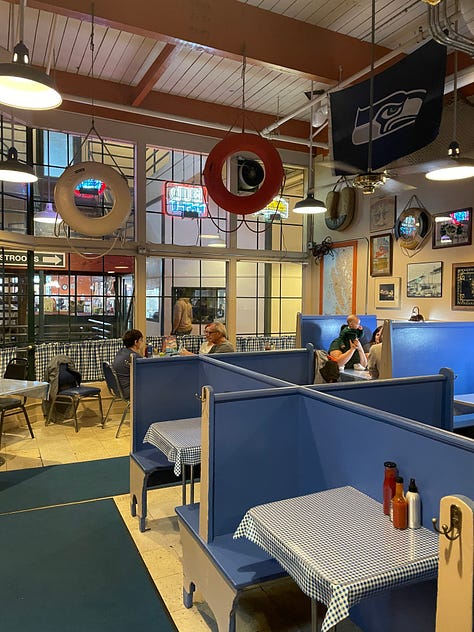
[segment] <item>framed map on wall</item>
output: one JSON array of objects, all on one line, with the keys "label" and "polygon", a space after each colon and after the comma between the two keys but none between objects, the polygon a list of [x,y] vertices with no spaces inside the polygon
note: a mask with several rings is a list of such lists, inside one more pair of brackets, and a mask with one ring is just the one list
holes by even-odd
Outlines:
[{"label": "framed map on wall", "polygon": [[347,315],[356,312],[356,289],[357,267],[357,240],[333,244],[332,253],[325,256],[320,263],[320,290],[319,313],[324,315],[335,314]]}]

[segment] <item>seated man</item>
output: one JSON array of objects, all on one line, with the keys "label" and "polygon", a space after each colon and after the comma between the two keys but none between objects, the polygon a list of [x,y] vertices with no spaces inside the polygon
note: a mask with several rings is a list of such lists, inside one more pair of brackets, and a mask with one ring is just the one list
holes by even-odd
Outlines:
[{"label": "seated man", "polygon": [[118,351],[111,366],[116,373],[122,389],[124,397],[130,399],[130,376],[131,356],[134,355],[139,358],[144,356],[145,345],[142,332],[136,329],[132,329],[125,332],[122,339],[124,347]]},{"label": "seated man", "polygon": [[346,368],[351,369],[358,365],[365,369],[367,365],[367,359],[361,343],[360,339],[363,334],[363,329],[360,323],[360,319],[354,314],[350,314],[347,319],[347,327],[342,327],[339,336],[331,344],[329,350],[330,355],[337,361],[339,368]]},{"label": "seated man", "polygon": [[[207,353],[212,354],[234,352],[234,347],[227,339],[227,333],[224,324],[218,321],[216,321],[206,326],[206,337],[210,347]],[[183,348],[180,352],[181,355],[194,355],[193,353]]]}]

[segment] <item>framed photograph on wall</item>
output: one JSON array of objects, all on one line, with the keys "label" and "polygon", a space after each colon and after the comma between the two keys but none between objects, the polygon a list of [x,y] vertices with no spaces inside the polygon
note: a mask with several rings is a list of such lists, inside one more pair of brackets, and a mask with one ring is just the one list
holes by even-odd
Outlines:
[{"label": "framed photograph on wall", "polygon": [[400,307],[400,289],[401,281],[400,277],[391,277],[393,278],[379,279],[375,279],[375,308],[390,308],[392,309]]},{"label": "framed photograph on wall", "polygon": [[392,273],[392,255],[393,251],[392,242],[392,234],[390,233],[383,234],[370,237],[370,272],[371,276],[390,276]]},{"label": "framed photograph on wall", "polygon": [[386,231],[390,230],[394,227],[396,211],[396,196],[391,196],[389,197],[379,197],[370,200],[370,232]]},{"label": "framed photograph on wall", "polygon": [[435,262],[407,264],[407,297],[420,298],[442,298],[442,276],[443,264],[440,260]]},{"label": "framed photograph on wall", "polygon": [[474,310],[474,262],[466,263],[453,264],[452,293],[452,310]]},{"label": "framed photograph on wall", "polygon": [[472,240],[472,207],[459,209],[433,215],[434,224],[433,231],[433,240],[432,245],[433,249],[451,247],[465,245],[470,245]]}]

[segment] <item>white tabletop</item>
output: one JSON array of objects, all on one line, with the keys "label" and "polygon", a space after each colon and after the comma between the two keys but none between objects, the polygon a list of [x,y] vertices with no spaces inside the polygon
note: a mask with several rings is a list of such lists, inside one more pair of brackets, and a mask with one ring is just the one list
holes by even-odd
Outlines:
[{"label": "white tabletop", "polygon": [[49,383],[47,382],[0,378],[0,396],[15,396],[20,395],[34,397],[40,399],[48,399]]},{"label": "white tabletop", "polygon": [[175,463],[174,472],[178,477],[181,472],[181,468],[182,464],[195,465],[201,462],[201,417],[158,422],[151,424],[146,433],[143,442],[147,442],[153,445],[163,452],[170,461]]},{"label": "white tabletop", "polygon": [[345,370],[340,372],[340,380],[343,381],[371,380],[371,377],[368,370],[344,369]]},{"label": "white tabletop", "polygon": [[246,513],[233,537],[246,537],[272,555],[293,578],[305,594],[328,607],[320,632],[326,632],[349,615],[349,608],[363,599],[379,591],[408,582],[420,581],[436,577],[438,561],[438,535],[424,528],[413,530],[396,530],[383,511],[382,505],[354,488],[348,486],[253,507]]}]

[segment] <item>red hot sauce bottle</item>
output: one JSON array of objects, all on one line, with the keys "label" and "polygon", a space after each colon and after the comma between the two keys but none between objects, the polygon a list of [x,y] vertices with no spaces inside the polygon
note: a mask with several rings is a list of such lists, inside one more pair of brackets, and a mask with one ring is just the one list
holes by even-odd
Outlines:
[{"label": "red hot sauce bottle", "polygon": [[390,507],[392,499],[395,493],[396,483],[395,481],[396,477],[396,463],[387,460],[384,464],[385,469],[385,473],[383,485],[383,511],[385,515],[390,515]]},{"label": "red hot sauce bottle", "polygon": [[406,529],[408,524],[408,504],[404,495],[403,484],[403,477],[396,477],[396,489],[395,494],[392,500],[393,526],[398,529]]}]

